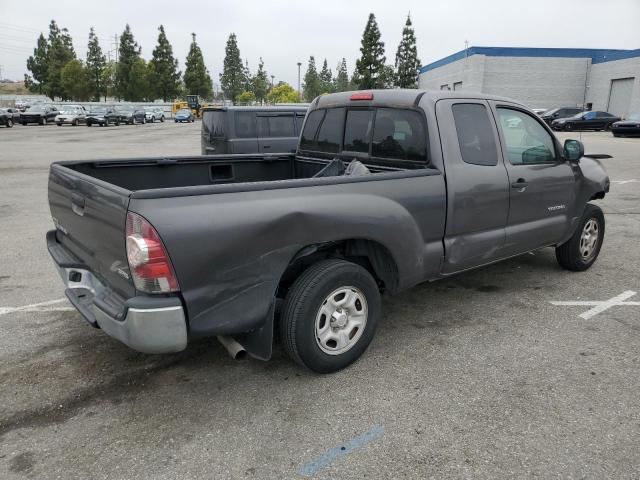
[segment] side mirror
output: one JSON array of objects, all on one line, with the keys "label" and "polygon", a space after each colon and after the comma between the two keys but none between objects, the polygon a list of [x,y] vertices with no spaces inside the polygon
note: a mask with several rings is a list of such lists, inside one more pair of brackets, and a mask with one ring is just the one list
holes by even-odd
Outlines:
[{"label": "side mirror", "polygon": [[553,117],[558,117],[559,116],[559,112],[558,114],[557,112],[553,114]]},{"label": "side mirror", "polygon": [[584,146],[581,141],[570,139],[566,139],[563,148],[563,154],[565,158],[570,161],[579,161],[584,154]]}]

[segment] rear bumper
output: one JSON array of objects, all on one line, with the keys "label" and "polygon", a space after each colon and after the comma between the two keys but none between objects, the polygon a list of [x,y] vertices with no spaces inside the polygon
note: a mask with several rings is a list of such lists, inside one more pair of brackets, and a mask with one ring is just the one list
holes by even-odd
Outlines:
[{"label": "rear bumper", "polygon": [[187,325],[184,310],[179,297],[134,297],[127,300],[117,301],[106,286],[89,270],[74,259],[56,239],[54,230],[47,233],[48,249],[66,287],[65,294],[74,306],[92,326],[103,329],[110,336],[119,340],[131,348],[144,353],[166,353],[184,350],[187,344]]}]

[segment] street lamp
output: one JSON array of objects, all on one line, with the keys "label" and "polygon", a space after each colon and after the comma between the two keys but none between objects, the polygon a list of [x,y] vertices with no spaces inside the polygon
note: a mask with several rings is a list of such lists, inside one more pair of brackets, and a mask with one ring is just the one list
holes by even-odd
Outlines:
[{"label": "street lamp", "polygon": [[301,64],[302,64],[301,62],[297,62],[298,70],[298,94],[300,98],[301,96]]},{"label": "street lamp", "polygon": [[275,76],[273,75],[271,75],[271,88],[275,87],[274,86],[274,80]]}]

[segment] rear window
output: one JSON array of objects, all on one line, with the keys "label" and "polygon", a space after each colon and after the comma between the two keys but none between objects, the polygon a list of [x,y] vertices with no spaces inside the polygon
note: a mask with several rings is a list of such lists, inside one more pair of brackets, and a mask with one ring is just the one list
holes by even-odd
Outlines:
[{"label": "rear window", "polygon": [[318,151],[330,153],[336,153],[339,151],[342,138],[344,115],[344,108],[335,108],[331,109],[328,109],[319,130],[317,137],[317,147]]},{"label": "rear window", "polygon": [[225,137],[224,125],[225,115],[225,111],[205,111],[203,115],[203,120],[202,124],[203,132],[212,138],[216,137],[218,138]]},{"label": "rear window", "polygon": [[348,151],[368,153],[373,124],[373,110],[349,110],[347,113],[344,138],[344,150]]},{"label": "rear window", "polygon": [[257,138],[256,125],[256,112],[245,112],[235,111],[235,132],[237,138]]},{"label": "rear window", "polygon": [[470,164],[488,166],[495,166],[498,162],[498,156],[495,138],[486,107],[480,104],[454,104],[452,108],[461,155],[464,162]]},{"label": "rear window", "polygon": [[376,112],[375,123],[372,141],[372,156],[385,158],[426,162],[426,135],[424,125],[420,115],[417,111],[388,108],[379,108]]},{"label": "rear window", "polygon": [[315,110],[308,115],[306,121],[304,125],[304,130],[301,137],[300,142],[300,149],[305,150],[310,150],[314,149],[315,138],[318,128],[323,117],[325,112],[324,110]]}]

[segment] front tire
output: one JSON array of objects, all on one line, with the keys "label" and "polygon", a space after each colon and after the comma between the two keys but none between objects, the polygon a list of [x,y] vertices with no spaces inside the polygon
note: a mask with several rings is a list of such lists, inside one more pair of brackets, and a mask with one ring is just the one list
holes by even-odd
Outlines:
[{"label": "front tire", "polygon": [[286,296],[280,318],[280,334],[283,347],[289,357],[301,365],[318,373],[330,373],[343,369],[359,358],[369,345],[373,337],[381,311],[380,293],[376,282],[369,272],[359,265],[343,260],[324,260],[309,267],[293,284]]},{"label": "front tire", "polygon": [[13,120],[11,119],[7,119],[6,123],[6,127],[8,128],[12,128],[14,124]]},{"label": "front tire", "polygon": [[599,254],[604,239],[605,227],[605,221],[603,212],[597,205],[587,204],[582,217],[573,235],[568,241],[561,245],[556,247],[556,258],[562,268],[572,271],[585,271],[595,262]]}]

